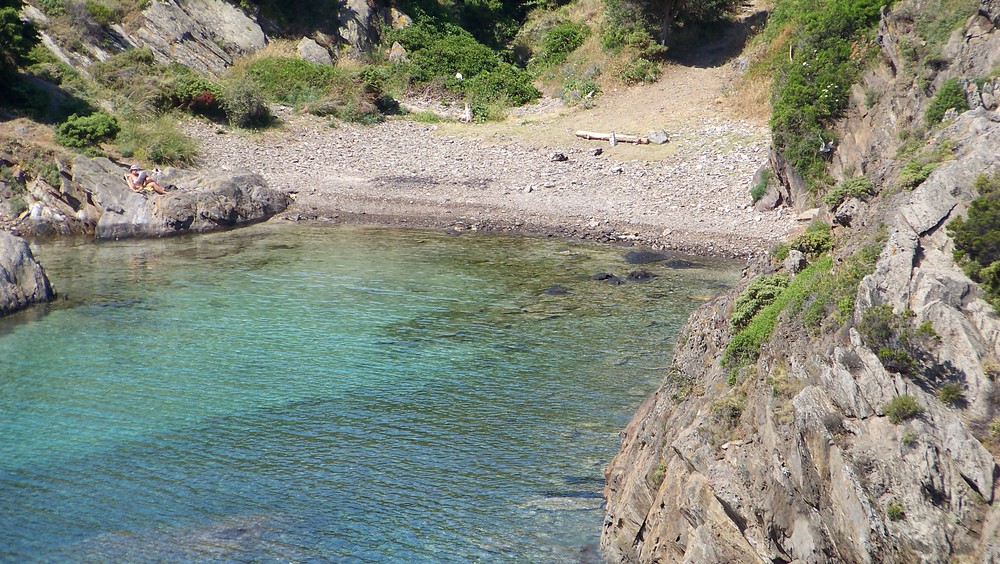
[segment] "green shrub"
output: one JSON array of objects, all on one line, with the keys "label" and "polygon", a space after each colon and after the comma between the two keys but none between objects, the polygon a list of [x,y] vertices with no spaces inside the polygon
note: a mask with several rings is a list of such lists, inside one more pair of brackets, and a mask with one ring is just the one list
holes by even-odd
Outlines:
[{"label": "green shrub", "polygon": [[801,252],[808,257],[813,258],[817,257],[827,252],[833,248],[834,242],[831,226],[820,220],[816,220],[811,223],[806,232],[792,240],[789,244],[790,248]]},{"label": "green shrub", "polygon": [[752,318],[762,309],[773,302],[787,288],[789,280],[786,274],[762,275],[754,278],[743,292],[737,297],[730,320],[730,324],[733,329],[738,331],[747,325]]},{"label": "green shrub", "polygon": [[469,32],[454,26],[446,26],[441,29],[422,24],[415,24],[403,29],[399,41],[410,54],[410,58],[415,68],[415,76],[419,82],[428,82],[438,77],[447,78],[460,74],[467,80],[483,72],[494,68],[501,62],[493,50],[477,41]]},{"label": "green shrub", "polygon": [[66,13],[65,4],[65,0],[37,0],[36,5],[42,12],[49,16],[58,16]]},{"label": "green shrub", "polygon": [[899,521],[905,518],[905,513],[903,507],[899,503],[893,502],[887,505],[886,514],[887,518],[891,521]]},{"label": "green shrub", "polygon": [[942,402],[953,405],[959,405],[965,401],[965,395],[963,386],[957,383],[949,382],[942,386],[939,391],[939,398]]},{"label": "green shrub", "polygon": [[639,57],[633,59],[621,67],[617,74],[619,79],[626,84],[632,85],[647,82],[654,82],[661,76],[661,68],[659,64],[647,58]]},{"label": "green shrub", "polygon": [[823,201],[831,208],[835,208],[848,199],[854,198],[865,199],[873,193],[873,185],[871,181],[863,176],[858,176],[839,183],[828,193],[823,197]]},{"label": "green shrub", "polygon": [[99,0],[86,0],[85,7],[91,18],[100,25],[107,26],[120,22],[122,16],[115,7]]},{"label": "green shrub", "polygon": [[833,138],[829,126],[846,111],[851,86],[856,81],[864,64],[864,53],[872,52],[872,31],[879,21],[882,7],[889,4],[889,0],[841,0],[828,2],[780,2],[769,22],[766,36],[775,37],[790,28],[796,30],[790,42],[794,47],[791,58],[774,61],[777,66],[773,82],[774,98],[771,124],[775,146],[803,177],[811,189],[825,182],[826,176],[824,155],[819,151],[820,140],[829,141]]},{"label": "green shrub", "polygon": [[770,168],[762,172],[760,180],[750,189],[750,195],[754,203],[758,202],[767,192],[769,184],[774,175]]},{"label": "green shrub", "polygon": [[[20,10],[24,3],[20,0],[4,0],[0,5],[0,78],[0,95],[9,88],[13,81],[11,77],[19,66],[25,63],[28,55],[35,45],[39,43],[40,38],[33,23],[20,19]],[[0,96],[0,98],[10,98],[8,94]]]},{"label": "green shrub", "polygon": [[1000,229],[996,226],[1000,225],[1000,171],[991,176],[981,174],[973,185],[979,195],[970,202],[966,218],[957,217],[946,226],[947,232],[955,242],[954,257],[971,279],[982,286],[988,299],[1000,312]]},{"label": "green shrub", "polygon": [[505,101],[510,105],[519,106],[533,101],[539,97],[540,93],[534,86],[528,73],[508,63],[501,63],[494,68],[480,73],[467,81],[466,88],[470,98],[474,101]]},{"label": "green shrub", "polygon": [[883,407],[883,413],[895,424],[899,424],[910,419],[917,417],[923,413],[924,409],[912,395],[902,395],[894,398],[888,402]]},{"label": "green shrub", "polygon": [[969,109],[964,88],[954,77],[945,81],[934,97],[925,114],[925,119],[928,124],[936,124],[942,121],[947,110],[954,109],[961,112]]},{"label": "green shrub", "polygon": [[265,101],[265,97],[261,89],[254,81],[244,77],[229,80],[223,85],[222,92],[223,96],[222,105],[228,120],[231,124],[238,127],[251,128],[265,127],[271,123],[273,119]]},{"label": "green shrub", "polygon": [[550,66],[564,62],[571,53],[583,44],[589,32],[589,28],[579,23],[567,21],[559,24],[548,30],[544,35],[542,49],[536,58],[536,62],[541,66]]},{"label": "green shrub", "polygon": [[183,109],[195,114],[213,116],[224,114],[221,101],[223,96],[222,86],[195,73],[186,67],[181,67],[174,70],[173,86],[169,96],[172,106]]},{"label": "green shrub", "polygon": [[661,459],[658,464],[656,468],[650,477],[651,481],[655,488],[659,488],[663,481],[666,475],[667,467],[665,461]]},{"label": "green shrub", "polygon": [[174,117],[170,114],[162,114],[153,119],[136,116],[123,122],[121,131],[117,139],[117,145],[122,155],[165,165],[189,165],[195,163],[198,153],[198,146],[196,142],[183,134],[180,130]]},{"label": "green shrub", "polygon": [[871,307],[864,311],[858,328],[863,340],[868,347],[875,352],[886,369],[904,374],[910,374],[915,367],[916,360],[914,354],[916,346],[910,326],[910,320],[914,315],[911,309],[897,315],[889,305],[880,305]]},{"label": "green shrub", "polygon": [[80,149],[95,146],[101,142],[112,139],[119,131],[119,124],[115,117],[102,111],[84,116],[72,115],[56,128],[56,140],[65,146]]},{"label": "green shrub", "polygon": [[988,432],[990,437],[1000,440],[1000,415],[992,419],[988,426]]},{"label": "green shrub", "polygon": [[17,218],[28,209],[28,207],[22,196],[17,195],[11,198],[8,203],[10,217]]}]

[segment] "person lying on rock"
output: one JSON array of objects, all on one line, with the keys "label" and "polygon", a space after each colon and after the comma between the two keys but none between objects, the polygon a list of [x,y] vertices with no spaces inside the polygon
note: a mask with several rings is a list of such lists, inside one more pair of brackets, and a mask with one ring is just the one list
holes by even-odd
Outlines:
[{"label": "person lying on rock", "polygon": [[128,174],[125,175],[125,179],[131,189],[136,192],[150,191],[150,190],[162,195],[167,193],[167,190],[150,177],[148,172],[136,165],[132,165]]}]

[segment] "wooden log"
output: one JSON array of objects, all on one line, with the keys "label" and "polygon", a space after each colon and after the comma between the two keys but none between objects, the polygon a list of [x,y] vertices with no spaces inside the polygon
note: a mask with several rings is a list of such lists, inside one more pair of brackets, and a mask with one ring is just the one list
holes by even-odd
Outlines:
[{"label": "wooden log", "polygon": [[589,140],[602,140],[609,141],[613,146],[617,143],[649,144],[649,138],[643,137],[630,135],[618,134],[614,132],[608,133],[600,133],[584,131],[577,131],[575,136]]}]

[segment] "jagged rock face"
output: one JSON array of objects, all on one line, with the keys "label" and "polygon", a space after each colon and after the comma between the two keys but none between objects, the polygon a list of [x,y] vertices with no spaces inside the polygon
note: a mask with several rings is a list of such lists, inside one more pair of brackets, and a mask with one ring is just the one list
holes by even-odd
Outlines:
[{"label": "jagged rock face", "polygon": [[6,315],[34,303],[51,301],[54,297],[54,293],[41,265],[34,259],[27,242],[8,233],[0,231],[0,316]]},{"label": "jagged rock face", "polygon": [[205,73],[219,74],[233,63],[233,56],[251,53],[266,45],[266,37],[259,24],[241,10],[220,0],[172,0],[165,2],[154,2],[142,12],[140,19],[133,23],[131,35],[134,43],[150,47],[162,63],[178,62]]},{"label": "jagged rock face", "polygon": [[[263,221],[284,210],[290,202],[288,195],[268,187],[259,175],[244,171],[209,171],[203,174],[171,170],[159,181],[176,185],[177,189],[164,195],[137,193],[130,190],[123,179],[124,170],[105,158],[78,157],[73,161],[71,185],[79,192],[85,194],[88,205],[80,208],[91,224],[90,229],[98,239],[116,239],[134,237],[159,237],[191,232],[205,232]],[[33,234],[45,232],[28,224],[22,228]]]},{"label": "jagged rock face", "polygon": [[[1000,414],[1000,389],[988,364],[1000,357],[1000,322],[997,314],[952,259],[953,245],[944,227],[974,196],[971,186],[981,172],[1000,171],[1000,111],[983,102],[937,131],[929,143],[949,140],[953,154],[913,191],[897,194],[885,206],[858,205],[846,229],[870,229],[884,221],[889,238],[874,271],[859,286],[854,321],[834,334],[811,336],[795,323],[780,324],[755,367],[733,386],[718,360],[731,337],[728,321],[735,292],[722,296],[694,313],[664,384],[641,408],[625,432],[621,449],[606,471],[607,510],[600,544],[609,560],[624,562],[895,562],[1000,561],[1000,469],[995,452],[986,448],[985,424]],[[900,166],[892,160],[899,142],[896,131],[922,119],[926,98],[907,99],[914,86],[896,81],[892,68],[899,33],[891,13],[882,24],[885,64],[866,77],[868,88],[882,88],[879,104],[863,108],[863,92],[855,93],[854,114],[844,125],[834,169],[865,171],[877,186],[891,187]],[[866,309],[877,304],[915,312],[915,325],[929,320],[940,339],[926,352],[964,388],[966,404],[958,408],[940,401],[930,376],[912,378],[887,370],[856,329]],[[954,73],[984,74],[1000,60],[1000,37],[994,29],[998,3],[989,1],[966,28],[974,33],[954,35],[945,50],[952,55]],[[921,416],[896,426],[884,414],[886,402],[902,394],[912,395],[925,410]],[[994,88],[988,80],[966,94],[988,100]],[[902,509],[903,515],[888,511],[891,505]],[[957,74],[943,72],[938,81]]]}]

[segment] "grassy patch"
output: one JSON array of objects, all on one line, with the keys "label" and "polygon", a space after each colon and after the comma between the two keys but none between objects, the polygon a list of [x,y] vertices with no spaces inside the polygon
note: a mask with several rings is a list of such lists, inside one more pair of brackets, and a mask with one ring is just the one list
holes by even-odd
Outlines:
[{"label": "grassy patch", "polygon": [[831,209],[835,208],[848,199],[855,198],[865,199],[873,194],[873,183],[864,176],[858,176],[839,183],[823,197],[823,202],[828,205]]},{"label": "grassy patch", "polygon": [[198,146],[196,142],[183,134],[178,127],[177,118],[171,114],[162,114],[154,117],[142,116],[133,116],[124,120],[117,141],[119,151],[126,157],[135,157],[141,160],[163,165],[190,165],[195,163],[198,153]]},{"label": "grassy patch", "polygon": [[750,195],[754,203],[758,202],[767,192],[770,182],[774,176],[772,170],[768,169],[762,172],[760,180],[750,189]]},{"label": "grassy patch", "polygon": [[762,345],[769,340],[781,313],[792,302],[802,300],[812,292],[818,279],[830,270],[833,260],[829,257],[824,257],[803,270],[791,281],[786,289],[771,303],[756,313],[746,326],[735,334],[724,352],[722,361],[724,365],[744,366],[756,362]]}]

